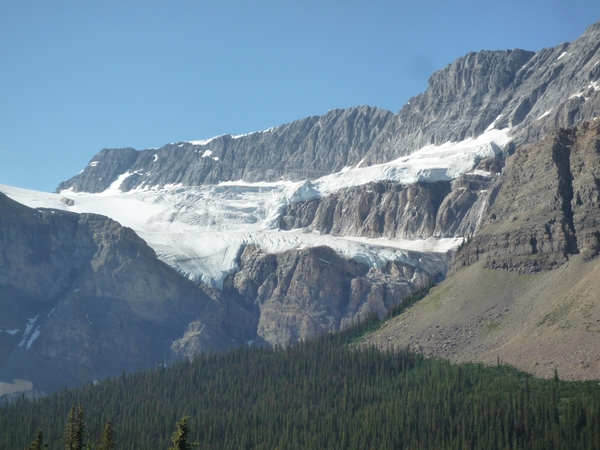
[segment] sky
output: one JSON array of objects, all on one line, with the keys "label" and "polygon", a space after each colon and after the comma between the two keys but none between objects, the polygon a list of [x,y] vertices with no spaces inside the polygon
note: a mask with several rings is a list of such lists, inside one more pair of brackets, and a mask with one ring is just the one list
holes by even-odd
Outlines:
[{"label": "sky", "polygon": [[101,149],[131,147],[140,150],[173,142],[205,139],[222,134],[241,134],[263,130],[335,108],[345,108],[364,104],[398,111],[407,100],[425,90],[429,76],[470,51],[521,48],[535,51],[577,39],[590,24],[600,21],[600,0],[441,1],[343,0],[100,0],[1,0],[0,5],[0,184],[52,192],[60,182],[78,174]]}]

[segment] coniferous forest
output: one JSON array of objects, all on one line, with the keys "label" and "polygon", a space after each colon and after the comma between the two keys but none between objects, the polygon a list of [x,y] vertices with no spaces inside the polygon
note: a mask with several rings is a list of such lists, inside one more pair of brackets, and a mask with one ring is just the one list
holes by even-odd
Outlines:
[{"label": "coniferous forest", "polygon": [[[68,445],[64,437],[79,430],[73,423],[84,425],[83,440],[92,448],[145,449],[192,448],[191,443],[198,443],[198,449],[595,449],[600,447],[600,387],[598,382],[567,382],[559,380],[559,373],[551,380],[537,379],[503,364],[491,367],[475,364],[454,365],[445,360],[425,358],[406,349],[377,350],[352,345],[362,333],[377,326],[377,318],[372,316],[343,333],[324,335],[314,340],[282,348],[244,347],[223,353],[202,355],[166,368],[158,363],[156,370],[129,374],[35,400],[22,399],[0,407],[0,448],[22,450],[35,443],[41,436],[50,449],[88,448]],[[184,432],[187,444],[180,442]]]}]

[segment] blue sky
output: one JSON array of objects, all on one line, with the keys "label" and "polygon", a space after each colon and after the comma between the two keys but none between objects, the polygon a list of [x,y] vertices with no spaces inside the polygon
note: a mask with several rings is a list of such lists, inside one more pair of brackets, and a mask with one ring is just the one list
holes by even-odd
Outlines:
[{"label": "blue sky", "polygon": [[411,97],[426,89],[429,75],[470,51],[518,48],[537,50],[577,38],[588,25],[600,20],[600,1],[456,1],[306,0],[299,1],[173,0],[65,1],[3,0],[0,5],[0,183],[52,192],[59,182],[77,174],[101,148],[132,147],[142,149],[177,141],[203,139],[224,133],[242,134],[275,126],[332,109],[366,104],[396,111]]}]

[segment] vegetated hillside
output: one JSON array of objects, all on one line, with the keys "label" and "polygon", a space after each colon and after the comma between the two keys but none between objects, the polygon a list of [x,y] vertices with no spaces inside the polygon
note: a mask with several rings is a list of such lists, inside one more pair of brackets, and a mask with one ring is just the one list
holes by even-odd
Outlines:
[{"label": "vegetated hillside", "polygon": [[575,379],[600,379],[600,263],[597,256],[600,251],[600,120],[574,128],[558,130],[536,145],[519,147],[507,161],[505,169],[493,189],[492,199],[477,233],[458,252],[448,278],[403,317],[394,320],[365,341],[385,347],[390,344],[414,346],[427,354],[444,356],[457,361],[482,361],[493,363],[499,358],[529,372],[548,377],[556,366],[563,376]]},{"label": "vegetated hillside", "polygon": [[115,430],[118,450],[163,450],[170,446],[169,438],[179,418],[190,415],[190,441],[198,441],[200,449],[271,449],[275,448],[298,449],[314,448],[333,449],[430,449],[449,448],[496,449],[518,448],[522,449],[549,448],[594,449],[600,439],[600,392],[596,382],[580,383],[537,379],[504,365],[489,368],[477,364],[455,365],[440,359],[427,359],[411,352],[349,346],[365,329],[377,325],[377,318],[371,315],[369,320],[341,334],[326,335],[285,348],[243,347],[223,353],[205,355],[165,368],[123,376],[75,390],[62,392],[34,401],[24,400],[0,407],[0,448],[20,450],[35,438],[36,430],[41,429],[52,450],[62,448],[59,442],[69,409],[79,405],[84,406],[88,432],[93,440],[97,439],[104,424],[110,420]]},{"label": "vegetated hillside", "polygon": [[598,261],[585,262],[578,256],[553,271],[533,274],[519,274],[515,271],[488,269],[480,262],[463,269],[432,289],[429,295],[407,310],[404,314],[389,321],[380,329],[365,338],[365,344],[385,348],[390,345],[402,346],[407,345],[427,355],[434,355],[447,358],[454,362],[477,361],[493,364],[499,359],[537,376],[552,377],[556,367],[562,379],[600,379],[600,356],[598,343],[600,338],[600,310],[598,306],[600,287],[600,266]]},{"label": "vegetated hillside", "polygon": [[[248,342],[279,344],[342,328],[356,318],[374,311],[380,314],[419,288],[445,277],[459,238],[471,238],[458,255],[452,272],[477,263],[486,268],[529,274],[554,269],[577,259],[593,260],[600,251],[598,117],[600,110],[600,22],[572,43],[534,53],[520,50],[472,52],[432,75],[427,91],[408,102],[397,114],[367,106],[337,110],[245,136],[224,135],[207,141],[182,142],[148,150],[118,149],[101,151],[80,174],[58,186],[70,192],[54,196],[49,203],[62,211],[20,209],[0,195],[0,304],[8,313],[0,318],[0,394],[35,389],[46,393],[64,384],[74,385],[137,367],[150,367],[163,358],[178,358]],[[470,315],[457,314],[455,327],[460,330],[471,327]],[[469,354],[478,359],[497,347],[475,346]],[[29,206],[38,206],[50,198],[31,194]],[[220,181],[279,181],[271,184],[219,183]],[[594,342],[595,334],[581,334],[584,342]],[[592,314],[598,300],[592,298],[587,315]],[[112,220],[88,213],[110,214]],[[213,289],[194,282],[212,283]],[[576,124],[578,129],[557,129]],[[476,279],[471,291],[480,289]]]}]

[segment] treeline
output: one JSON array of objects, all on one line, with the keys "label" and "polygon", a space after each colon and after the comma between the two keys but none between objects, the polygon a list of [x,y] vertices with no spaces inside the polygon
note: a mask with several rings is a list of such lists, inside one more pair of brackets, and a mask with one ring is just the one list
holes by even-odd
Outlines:
[{"label": "treeline", "polygon": [[425,358],[407,349],[381,350],[347,345],[367,330],[377,327],[377,317],[370,317],[345,333],[324,336],[284,348],[242,347],[228,352],[202,355],[166,368],[159,364],[156,370],[125,375],[32,401],[23,399],[0,407],[0,448],[22,450],[30,444],[40,428],[50,449],[63,449],[64,421],[74,404],[85,407],[87,432],[92,436],[101,436],[106,423],[111,421],[118,450],[165,450],[172,446],[171,436],[181,417],[188,416],[189,440],[199,443],[198,449],[561,449],[597,449],[600,442],[600,387],[597,382],[568,382],[537,379],[505,365],[488,367],[478,364],[453,365],[446,360]]}]

